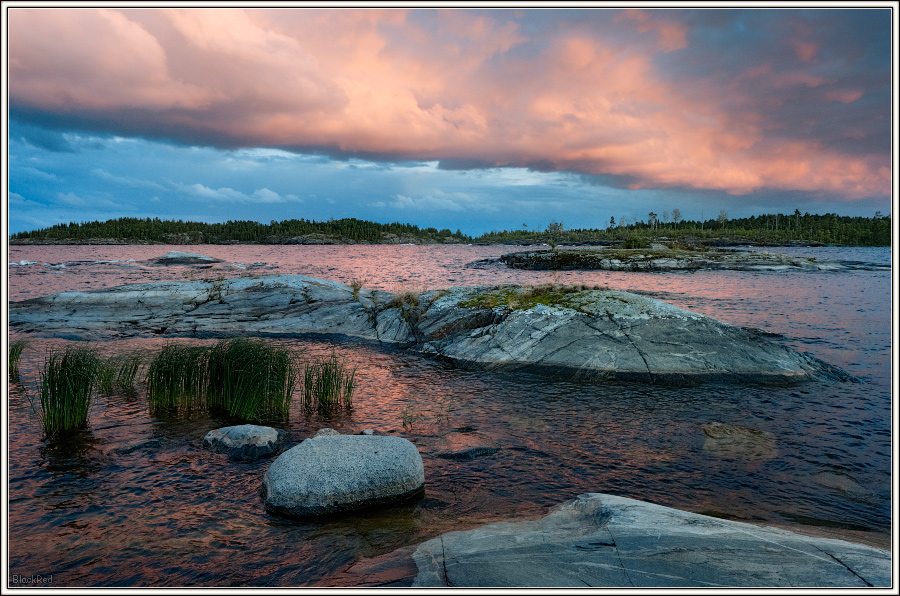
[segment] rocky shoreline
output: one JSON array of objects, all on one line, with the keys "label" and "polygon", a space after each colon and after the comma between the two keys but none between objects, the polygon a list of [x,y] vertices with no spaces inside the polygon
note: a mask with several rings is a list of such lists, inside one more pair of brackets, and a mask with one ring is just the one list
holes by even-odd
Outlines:
[{"label": "rocky shoreline", "polygon": [[[455,237],[449,237],[439,242],[433,239],[410,235],[384,234],[379,242],[358,241],[319,233],[288,237],[272,237],[263,242],[251,242],[231,241],[211,242],[195,235],[186,234],[172,235],[165,241],[160,241],[114,238],[75,238],[61,239],[39,238],[12,238],[7,241],[11,245],[186,245],[220,244],[225,245],[345,245],[368,244],[417,244],[428,245],[451,244],[466,244]],[[692,238],[690,241],[706,247],[741,247],[750,244],[769,247],[823,247],[829,245],[816,241],[790,240],[780,243],[753,241],[746,239],[711,238],[701,240]],[[471,245],[486,246],[492,245],[503,246],[540,247],[548,246],[546,240],[538,238],[524,240],[509,240],[494,242],[472,241]],[[624,242],[620,240],[585,240],[583,241],[561,241],[556,244],[561,247],[620,247]]]},{"label": "rocky shoreline", "polygon": [[82,338],[159,336],[198,337],[256,336],[269,337],[313,336],[357,339],[400,347],[465,368],[493,370],[531,370],[558,378],[605,379],[680,385],[714,381],[786,384],[815,380],[852,380],[846,373],[810,355],[790,349],[772,335],[759,330],[738,328],[645,296],[606,288],[545,285],[538,287],[463,287],[417,293],[396,294],[297,275],[271,275],[266,277],[143,283],[83,292],[69,292],[9,303],[10,328],[19,332]]}]

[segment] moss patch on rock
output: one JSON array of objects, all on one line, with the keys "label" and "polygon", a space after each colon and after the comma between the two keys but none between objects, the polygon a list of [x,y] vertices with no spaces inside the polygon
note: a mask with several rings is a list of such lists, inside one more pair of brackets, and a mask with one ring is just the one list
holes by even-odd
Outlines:
[{"label": "moss patch on rock", "polygon": [[499,286],[482,291],[472,293],[459,301],[458,306],[468,308],[494,309],[499,308],[509,312],[530,309],[540,305],[551,307],[562,307],[580,311],[586,302],[595,300],[594,291],[608,291],[609,287],[601,286],[572,285],[552,284],[543,284],[536,286]]}]

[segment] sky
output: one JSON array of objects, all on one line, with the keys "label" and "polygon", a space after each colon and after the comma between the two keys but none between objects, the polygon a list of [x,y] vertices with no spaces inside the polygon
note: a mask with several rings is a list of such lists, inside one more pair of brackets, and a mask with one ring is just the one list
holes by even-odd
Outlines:
[{"label": "sky", "polygon": [[866,216],[892,213],[892,59],[894,52],[890,3],[883,8],[555,9],[433,8],[429,9],[193,8],[183,7],[53,8],[6,4],[5,95],[7,104],[7,233],[72,222],[139,216],[201,221],[356,218],[457,230],[472,235],[503,229],[544,229],[554,220],[568,228],[601,228],[679,209],[683,219],[800,212]]}]

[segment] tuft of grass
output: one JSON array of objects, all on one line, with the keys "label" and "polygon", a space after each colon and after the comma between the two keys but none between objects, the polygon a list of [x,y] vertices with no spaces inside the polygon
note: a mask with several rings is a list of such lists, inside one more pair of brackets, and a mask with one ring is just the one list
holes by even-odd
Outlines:
[{"label": "tuft of grass", "polygon": [[116,390],[131,394],[135,393],[135,381],[142,359],[134,355],[126,357],[113,357],[100,362],[97,373],[97,385],[100,392],[106,395],[112,395]]},{"label": "tuft of grass", "polygon": [[317,411],[321,414],[331,414],[341,409],[352,410],[352,396],[355,386],[355,379],[356,369],[348,369],[343,361],[333,350],[331,356],[306,363],[304,370],[304,407],[307,412]]},{"label": "tuft of grass", "polygon": [[406,428],[410,428],[421,415],[416,411],[411,402],[407,402],[407,403],[401,415],[401,419],[402,425]]},{"label": "tuft of grass", "polygon": [[358,299],[360,289],[361,289],[367,280],[363,279],[361,280],[358,278],[354,278],[350,284],[353,294],[353,298],[354,300]]},{"label": "tuft of grass", "polygon": [[406,309],[419,307],[420,301],[420,293],[416,291],[407,291],[394,295],[384,308],[397,308]]},{"label": "tuft of grass", "polygon": [[92,391],[94,387],[100,362],[93,348],[86,347],[68,347],[61,353],[50,351],[45,362],[40,382],[40,411],[39,415],[46,437],[55,438],[85,428],[87,423]]},{"label": "tuft of grass", "polygon": [[150,413],[169,411],[183,411],[192,409],[201,404],[205,383],[209,349],[205,347],[185,346],[174,344],[168,344],[151,360],[146,374],[147,396]]},{"label": "tuft of grass", "polygon": [[206,400],[210,410],[225,413],[230,417],[244,421],[253,421],[269,418],[288,418],[292,394],[298,375],[294,357],[291,350],[259,340],[238,338],[218,342],[208,354]]},{"label": "tuft of grass", "polygon": [[18,340],[13,342],[9,345],[8,362],[8,373],[10,381],[17,382],[19,379],[19,361],[22,353],[28,342],[24,340]]}]

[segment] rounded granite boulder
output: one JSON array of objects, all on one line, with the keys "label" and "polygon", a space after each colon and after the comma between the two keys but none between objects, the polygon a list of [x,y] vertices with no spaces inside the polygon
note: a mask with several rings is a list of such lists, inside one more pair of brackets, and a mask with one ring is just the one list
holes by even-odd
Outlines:
[{"label": "rounded granite boulder", "polygon": [[263,479],[266,512],[289,517],[322,516],[408,501],[424,494],[424,469],[421,456],[413,443],[400,437],[355,435],[332,435],[309,439],[281,454],[268,468]]},{"label": "rounded granite boulder", "polygon": [[203,446],[218,453],[225,453],[232,459],[244,461],[252,461],[275,453],[281,445],[285,434],[284,431],[265,426],[246,424],[210,430],[203,439]]}]

